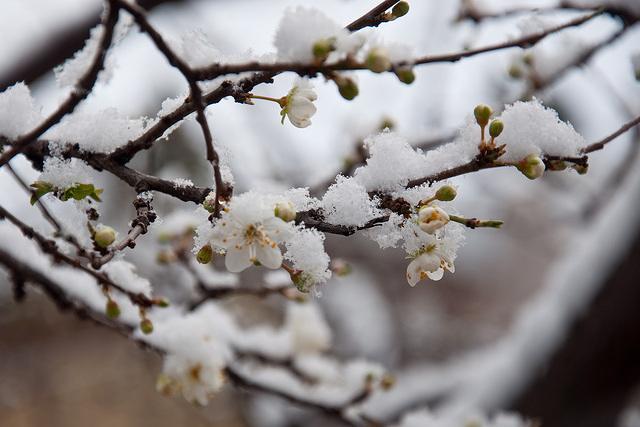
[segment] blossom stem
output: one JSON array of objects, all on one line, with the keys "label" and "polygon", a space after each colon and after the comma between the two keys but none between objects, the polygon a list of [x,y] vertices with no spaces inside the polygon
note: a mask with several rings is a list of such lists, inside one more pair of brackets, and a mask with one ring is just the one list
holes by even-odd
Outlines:
[{"label": "blossom stem", "polygon": [[248,99],[249,98],[256,99],[260,99],[274,102],[278,103],[282,108],[283,105],[283,98],[276,98],[264,96],[257,95],[251,94],[247,94]]},{"label": "blossom stem", "polygon": [[500,228],[505,222],[498,220],[479,220],[475,218],[466,218],[450,214],[449,217],[450,221],[456,222],[466,226],[473,229],[481,227],[488,228]]}]

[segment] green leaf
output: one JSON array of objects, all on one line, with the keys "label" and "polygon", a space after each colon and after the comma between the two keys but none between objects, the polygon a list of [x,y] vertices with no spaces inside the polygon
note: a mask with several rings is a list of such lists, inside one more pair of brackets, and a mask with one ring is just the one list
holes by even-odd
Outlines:
[{"label": "green leaf", "polygon": [[66,189],[60,197],[62,201],[66,201],[70,199],[78,200],[82,200],[87,197],[89,197],[99,202],[101,201],[100,196],[104,189],[98,189],[92,184],[75,183],[74,185]]},{"label": "green leaf", "polygon": [[52,184],[44,181],[36,181],[29,186],[33,188],[32,195],[30,201],[31,205],[33,205],[43,196],[55,190]]}]

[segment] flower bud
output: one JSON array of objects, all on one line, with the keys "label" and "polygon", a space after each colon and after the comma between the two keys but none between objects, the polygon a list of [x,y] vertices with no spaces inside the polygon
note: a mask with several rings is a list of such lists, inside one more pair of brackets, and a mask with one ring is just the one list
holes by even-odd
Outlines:
[{"label": "flower bud", "polygon": [[493,111],[489,106],[484,104],[480,104],[475,107],[474,111],[474,115],[478,124],[481,126],[486,126],[489,122],[490,117]]},{"label": "flower bud", "polygon": [[322,39],[315,42],[312,47],[312,52],[315,59],[319,62],[324,62],[332,51],[335,49],[330,39]]},{"label": "flower bud", "polygon": [[532,154],[521,161],[517,166],[520,171],[528,178],[532,180],[541,177],[545,171],[545,167],[544,163],[540,157],[536,155]]},{"label": "flower bud", "polygon": [[140,328],[143,333],[147,335],[152,333],[154,328],[153,324],[149,319],[145,318],[141,320],[140,324]]},{"label": "flower bud", "polygon": [[427,233],[431,234],[443,227],[448,223],[450,219],[448,214],[442,209],[436,206],[425,206],[420,209],[418,215],[418,224],[421,230]]},{"label": "flower bud", "polygon": [[212,246],[208,244],[201,247],[196,256],[197,261],[202,264],[208,264],[213,258],[213,251]]},{"label": "flower bud", "polygon": [[588,171],[588,165],[586,164],[574,164],[572,167],[578,174],[583,175],[587,173]]},{"label": "flower bud", "polygon": [[566,169],[567,168],[567,164],[565,161],[561,160],[552,160],[548,161],[548,169],[554,171],[561,171]]},{"label": "flower bud", "polygon": [[121,312],[119,306],[114,300],[110,299],[108,299],[106,305],[106,310],[105,308],[106,315],[110,318],[115,318],[119,317]]},{"label": "flower bud", "polygon": [[334,80],[338,87],[340,95],[347,100],[352,100],[359,95],[359,89],[357,84],[352,78],[348,77],[339,77]]},{"label": "flower bud", "polygon": [[524,74],[522,69],[519,65],[515,64],[513,64],[509,67],[508,72],[509,76],[514,79],[518,79],[522,78]]},{"label": "flower bud", "polygon": [[349,275],[352,270],[352,266],[342,259],[333,259],[330,266],[332,272],[336,274],[337,276],[342,277]]},{"label": "flower bud", "polygon": [[294,221],[296,217],[297,213],[294,206],[291,202],[280,202],[275,205],[274,211],[274,215],[279,218],[286,222]]},{"label": "flower bud", "polygon": [[116,238],[116,233],[114,229],[108,226],[101,225],[97,228],[95,233],[93,237],[95,244],[101,248],[106,248],[114,242]]},{"label": "flower bud", "polygon": [[395,378],[392,374],[384,373],[380,381],[380,385],[383,390],[386,391],[390,390],[395,384],[396,382]]},{"label": "flower bud", "polygon": [[378,47],[370,50],[366,58],[365,62],[368,69],[376,73],[381,73],[389,70],[393,66],[388,55],[387,51],[383,48]]},{"label": "flower bud", "polygon": [[154,304],[161,308],[165,308],[169,307],[170,303],[168,299],[161,297],[163,298],[156,298],[158,299],[154,300]]},{"label": "flower bud", "polygon": [[408,85],[414,82],[415,80],[415,73],[414,73],[412,68],[410,67],[401,67],[397,69],[396,68],[395,73],[396,75],[401,82]]},{"label": "flower bud", "polygon": [[401,17],[405,15],[409,12],[410,8],[409,2],[405,1],[399,1],[392,9],[392,15],[396,18]]},{"label": "flower bud", "polygon": [[435,195],[437,200],[442,201],[450,201],[454,200],[457,195],[457,191],[454,187],[449,185],[446,185],[438,189]]},{"label": "flower bud", "polygon": [[504,128],[504,123],[500,120],[496,119],[491,122],[489,129],[489,133],[492,138],[497,138],[502,132]]}]

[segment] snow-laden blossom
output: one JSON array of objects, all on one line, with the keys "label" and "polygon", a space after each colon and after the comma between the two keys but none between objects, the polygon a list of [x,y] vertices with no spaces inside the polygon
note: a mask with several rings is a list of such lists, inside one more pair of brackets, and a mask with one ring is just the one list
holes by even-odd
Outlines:
[{"label": "snow-laden blossom", "polygon": [[164,361],[163,372],[159,377],[156,386],[157,390],[168,395],[173,395],[181,392],[185,399],[192,403],[205,406],[211,397],[223,387],[225,378],[223,372],[224,364],[214,358],[209,358],[206,364],[200,361],[190,360],[184,357],[172,354],[167,356]]},{"label": "snow-laden blossom", "polygon": [[518,163],[517,168],[528,178],[532,180],[539,178],[544,174],[546,168],[544,162],[538,156],[531,154]]},{"label": "snow-laden blossom", "polygon": [[311,123],[310,118],[318,111],[312,101],[317,100],[317,96],[310,82],[306,79],[300,79],[288,93],[283,103],[283,107],[281,111],[282,119],[283,123],[286,115],[290,121],[295,127],[302,128],[308,127]]},{"label": "snow-laden blossom", "polygon": [[437,206],[424,206],[419,210],[418,217],[418,224],[421,230],[427,233],[432,234],[439,229],[445,226],[450,221],[449,215],[441,208]]},{"label": "snow-laden blossom", "polygon": [[283,258],[279,245],[293,231],[293,225],[274,215],[274,207],[277,202],[273,197],[263,196],[250,192],[234,198],[227,209],[216,223],[210,237],[210,241],[217,247],[222,249],[226,252],[225,261],[226,268],[231,272],[240,272],[255,263],[259,263],[267,268],[276,269],[281,266]]},{"label": "snow-laden blossom", "polygon": [[406,275],[408,283],[413,287],[420,281],[428,278],[432,280],[437,281],[443,277],[445,269],[453,273],[455,269],[453,261],[444,251],[439,250],[436,244],[424,247],[420,252],[411,262],[408,266]]}]

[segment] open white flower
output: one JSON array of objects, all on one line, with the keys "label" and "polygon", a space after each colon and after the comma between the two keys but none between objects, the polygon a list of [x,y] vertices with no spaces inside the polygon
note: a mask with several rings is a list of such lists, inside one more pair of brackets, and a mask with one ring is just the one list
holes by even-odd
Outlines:
[{"label": "open white flower", "polygon": [[420,281],[428,278],[432,280],[437,281],[443,277],[445,269],[453,273],[455,269],[453,261],[448,257],[434,245],[430,245],[422,249],[419,255],[414,258],[408,266],[406,275],[408,283],[413,287]]},{"label": "open white flower", "polygon": [[310,118],[318,111],[312,101],[317,100],[317,95],[308,80],[304,79],[300,79],[283,100],[281,113],[283,122],[286,115],[292,124],[299,128],[303,128],[308,127],[311,123]]},{"label": "open white flower", "polygon": [[435,206],[425,206],[420,209],[418,215],[418,224],[421,230],[427,233],[432,234],[439,229],[445,226],[450,220],[449,216],[442,208]]},{"label": "open white flower", "polygon": [[226,250],[225,265],[228,271],[236,273],[244,270],[257,262],[266,267],[272,269],[280,268],[283,258],[279,245],[287,231],[287,224],[281,219],[274,216],[257,222],[244,221],[241,213],[230,210],[215,225],[212,242],[216,245]]},{"label": "open white flower", "polygon": [[169,355],[165,358],[163,372],[157,380],[156,387],[158,391],[167,395],[173,395],[181,392],[186,400],[194,404],[205,406],[211,397],[221,389],[225,382],[225,378],[223,372],[224,365],[221,360],[213,358],[207,363],[192,361],[176,355]]}]

